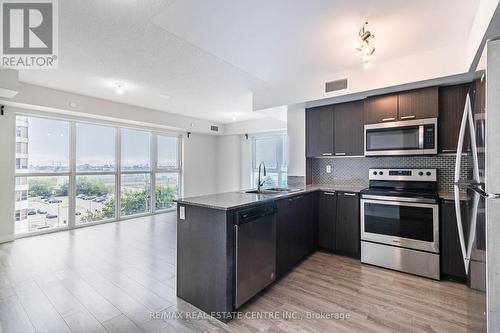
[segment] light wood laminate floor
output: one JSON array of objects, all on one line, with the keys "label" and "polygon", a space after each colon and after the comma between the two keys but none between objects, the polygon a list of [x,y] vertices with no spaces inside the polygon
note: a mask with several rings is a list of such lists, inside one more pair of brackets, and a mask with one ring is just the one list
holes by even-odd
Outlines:
[{"label": "light wood laminate floor", "polygon": [[[468,289],[465,285],[449,282],[440,282],[361,264],[356,260],[320,252],[315,253],[303,262],[291,273],[242,308],[242,319],[235,319],[227,325],[213,319],[196,318],[198,312],[195,308],[175,296],[175,280],[176,236],[175,212],[160,215],[23,239],[0,245],[0,332],[190,332],[194,331],[215,332],[343,332],[483,332],[484,295]],[[184,318],[167,318],[174,315],[180,310]],[[322,314],[324,318],[308,320],[307,316],[317,316]],[[345,315],[347,319],[325,318]],[[269,319],[255,318],[266,315]]]}]

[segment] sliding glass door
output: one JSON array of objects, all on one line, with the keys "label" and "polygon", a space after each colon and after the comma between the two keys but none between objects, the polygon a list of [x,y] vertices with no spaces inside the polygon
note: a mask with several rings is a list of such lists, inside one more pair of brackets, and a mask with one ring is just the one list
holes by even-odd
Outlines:
[{"label": "sliding glass door", "polygon": [[174,133],[161,133],[140,129],[123,128],[100,124],[34,117],[16,116],[16,140],[15,231],[16,235],[42,232],[53,229],[74,227],[165,211],[175,208],[174,200],[181,192],[181,136]]}]

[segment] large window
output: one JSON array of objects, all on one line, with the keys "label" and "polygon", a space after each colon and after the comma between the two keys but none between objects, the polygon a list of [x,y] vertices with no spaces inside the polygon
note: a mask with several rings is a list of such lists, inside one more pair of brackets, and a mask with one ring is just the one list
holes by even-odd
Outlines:
[{"label": "large window", "polygon": [[121,167],[122,171],[149,171],[151,163],[150,162],[151,157],[150,152],[150,143],[151,137],[149,132],[126,129],[121,129],[121,154],[122,158]]},{"label": "large window", "polygon": [[147,214],[174,208],[181,186],[180,135],[161,134],[145,130],[118,128],[120,127],[32,117],[16,116],[16,180],[15,197],[16,201],[15,222],[15,230],[17,235],[61,228],[70,228],[87,224],[116,220],[125,217]]},{"label": "large window", "polygon": [[78,123],[76,126],[76,172],[83,172],[114,171],[116,166],[115,157],[115,128],[90,124],[82,124]]},{"label": "large window", "polygon": [[261,162],[264,162],[266,168],[267,174],[265,178],[265,186],[287,186],[287,162],[288,158],[287,147],[287,138],[286,133],[272,133],[274,134],[259,135],[252,137],[253,153],[253,157],[252,162],[253,166],[252,179],[252,184],[257,187],[258,169]]}]

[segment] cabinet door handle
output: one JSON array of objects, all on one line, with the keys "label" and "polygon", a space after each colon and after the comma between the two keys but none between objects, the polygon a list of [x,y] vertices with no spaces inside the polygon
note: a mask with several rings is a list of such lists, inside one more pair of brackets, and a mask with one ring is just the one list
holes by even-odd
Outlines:
[{"label": "cabinet door handle", "polygon": [[343,193],[343,195],[348,196],[356,196],[356,194],[354,193]]},{"label": "cabinet door handle", "polygon": [[397,119],[394,117],[390,117],[392,118],[383,118],[382,121],[385,122],[390,121],[394,121]]},{"label": "cabinet door handle", "polygon": [[333,154],[331,153],[322,153],[322,156],[330,156]]},{"label": "cabinet door handle", "polygon": [[409,115],[407,116],[402,116],[401,119],[404,120],[409,119],[413,119],[417,117],[414,115]]},{"label": "cabinet door handle", "polygon": [[333,192],[323,192],[323,194],[333,196],[336,194],[333,190]]},{"label": "cabinet door handle", "polygon": [[334,156],[344,156],[347,154],[344,152],[339,152],[334,154],[336,155]]},{"label": "cabinet door handle", "polygon": [[456,149],[446,149],[444,150],[440,151],[443,153],[457,152],[456,151]]}]

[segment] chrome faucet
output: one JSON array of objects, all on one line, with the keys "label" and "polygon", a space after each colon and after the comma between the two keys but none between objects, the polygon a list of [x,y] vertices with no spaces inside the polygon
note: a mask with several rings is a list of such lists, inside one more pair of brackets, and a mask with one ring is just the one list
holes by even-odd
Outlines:
[{"label": "chrome faucet", "polygon": [[261,187],[264,185],[265,181],[261,181],[261,169],[263,166],[263,176],[266,177],[266,167],[264,162],[262,162],[259,164],[258,171],[258,178],[257,183],[258,181],[257,187],[257,191],[259,192],[261,191]]}]

